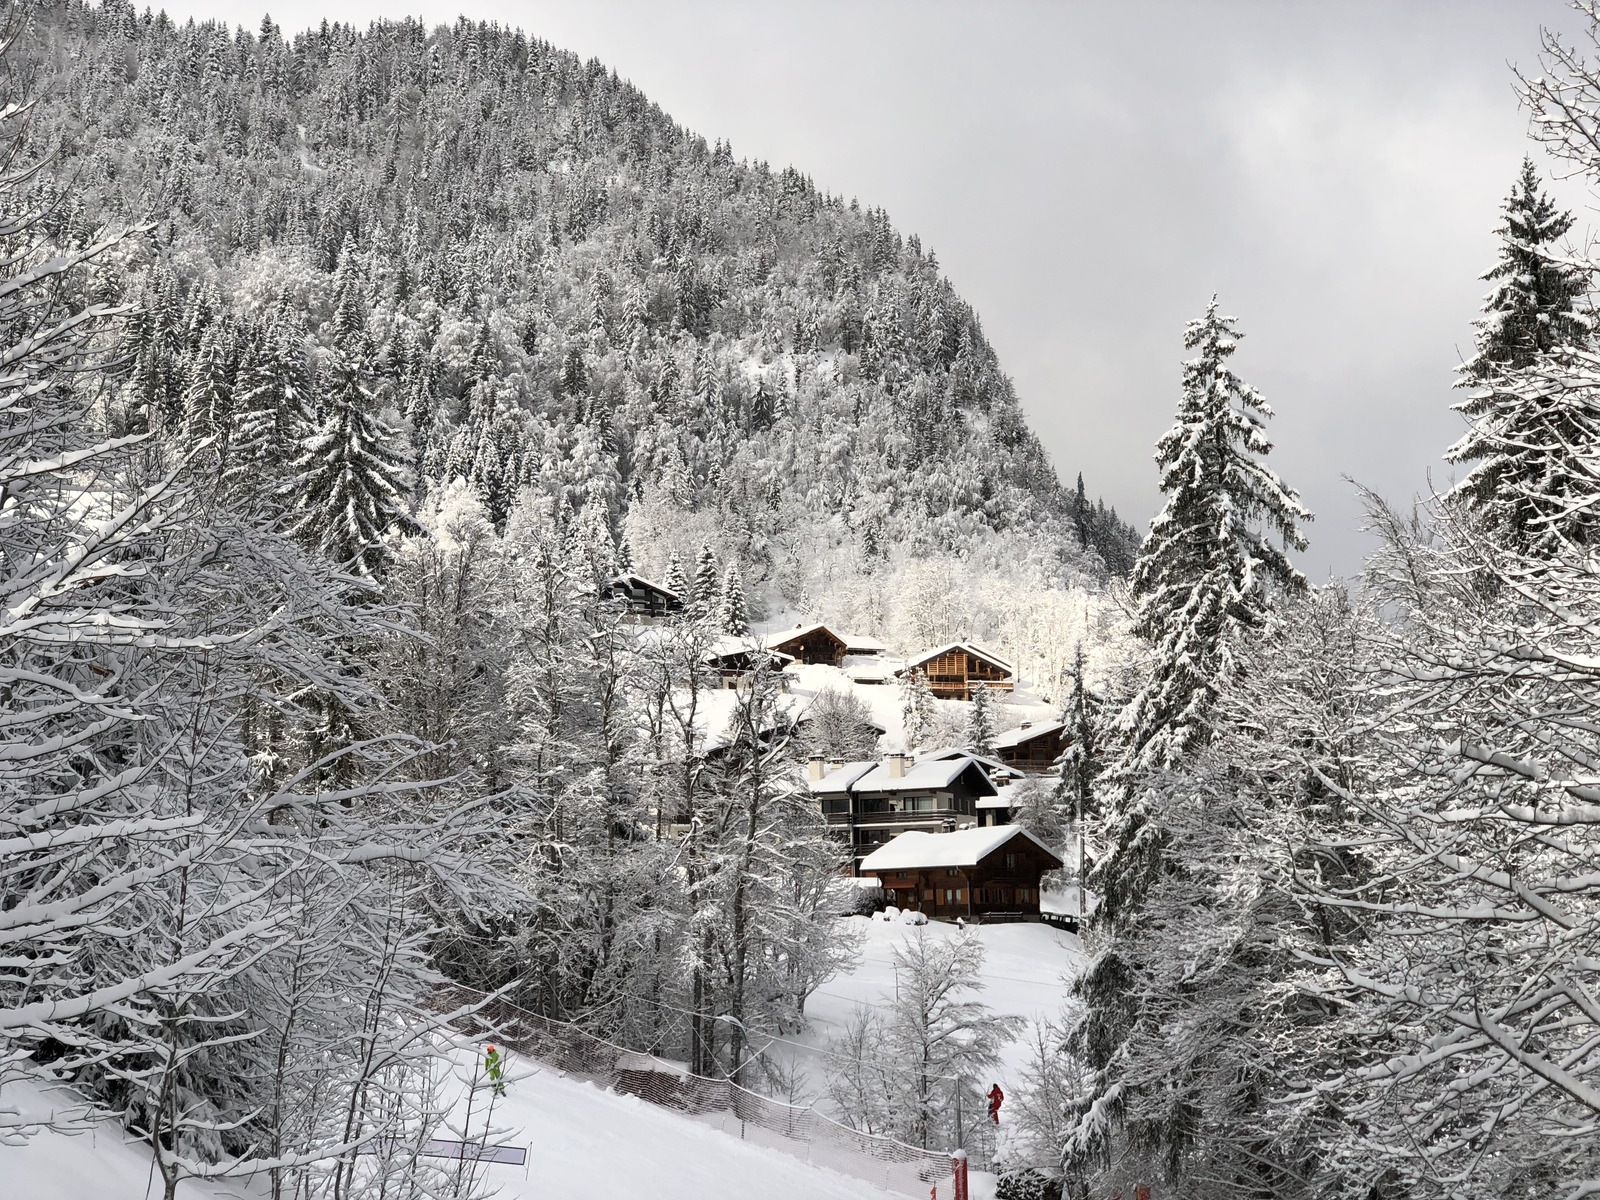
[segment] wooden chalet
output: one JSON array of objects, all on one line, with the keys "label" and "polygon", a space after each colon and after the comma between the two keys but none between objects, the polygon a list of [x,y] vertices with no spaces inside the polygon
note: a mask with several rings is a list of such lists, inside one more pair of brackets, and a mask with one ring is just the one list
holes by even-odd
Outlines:
[{"label": "wooden chalet", "polygon": [[681,613],[683,609],[683,601],[675,592],[635,574],[625,573],[608,578],[605,586],[607,596],[622,601],[628,616],[640,623],[651,623]]},{"label": "wooden chalet", "polygon": [[982,682],[992,691],[1011,692],[1015,685],[1015,670],[1009,663],[974,645],[966,643],[952,643],[909,660],[899,674],[921,670],[926,676],[932,693],[937,697],[948,699],[969,700],[975,687]]},{"label": "wooden chalet", "polygon": [[860,874],[880,880],[886,903],[925,912],[930,918],[952,921],[959,917],[981,923],[984,918],[1023,918],[1039,916],[1041,877],[1045,872],[1062,868],[1064,861],[1023,828],[1009,825],[938,833],[908,830],[866,857],[860,865]]},{"label": "wooden chalet", "polygon": [[734,688],[761,668],[780,673],[793,659],[789,655],[760,646],[750,638],[729,636],[718,639],[707,651],[705,661],[720,679],[724,687]]},{"label": "wooden chalet", "polygon": [[882,762],[864,761],[829,765],[817,756],[810,761],[809,788],[833,834],[850,845],[855,863],[907,830],[940,831],[977,823],[977,801],[997,794],[998,790],[981,762],[965,754],[949,759],[915,759],[905,754],[891,754]]},{"label": "wooden chalet", "polygon": [[994,740],[995,756],[1008,765],[1026,774],[1043,774],[1051,770],[1068,744],[1065,724],[1058,721],[1046,722],[1024,722],[1017,728],[998,735]]},{"label": "wooden chalet", "polygon": [[768,635],[766,648],[786,654],[800,663],[838,666],[848,650],[848,641],[819,622]]}]

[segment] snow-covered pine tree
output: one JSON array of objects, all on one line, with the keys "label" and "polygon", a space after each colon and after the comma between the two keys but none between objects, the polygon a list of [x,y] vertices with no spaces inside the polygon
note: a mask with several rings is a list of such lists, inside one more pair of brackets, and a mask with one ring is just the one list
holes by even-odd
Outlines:
[{"label": "snow-covered pine tree", "polygon": [[1199,352],[1183,366],[1183,393],[1174,427],[1158,441],[1155,456],[1165,497],[1133,570],[1132,587],[1138,604],[1135,629],[1149,646],[1148,672],[1141,688],[1113,719],[1120,750],[1108,773],[1112,801],[1104,834],[1107,845],[1092,879],[1103,899],[1101,914],[1113,920],[1132,910],[1158,866],[1162,838],[1140,803],[1140,780],[1149,773],[1172,769],[1211,738],[1215,697],[1232,673],[1238,645],[1264,620],[1273,587],[1301,593],[1306,581],[1268,536],[1276,533],[1285,548],[1306,548],[1299,523],[1312,519],[1295,494],[1261,461],[1272,449],[1263,429],[1272,412],[1258,391],[1235,375],[1229,363],[1241,336],[1213,297],[1204,316],[1186,327],[1184,347]]},{"label": "snow-covered pine tree", "polygon": [[1081,642],[1075,648],[1071,679],[1071,688],[1062,715],[1066,745],[1055,764],[1058,773],[1057,798],[1075,828],[1095,812],[1095,783],[1100,770],[1098,736],[1102,705],[1100,697],[1087,686],[1083,648]]},{"label": "snow-covered pine tree", "polygon": [[301,446],[315,429],[316,417],[311,381],[303,340],[277,314],[253,339],[251,355],[241,364],[234,399],[235,424],[229,446],[232,477],[262,498],[273,497],[280,507],[293,503],[286,487]]},{"label": "snow-covered pine tree", "polygon": [[936,702],[925,673],[918,668],[902,674],[899,686],[906,750],[914,750],[923,744],[934,731],[938,718]]},{"label": "snow-covered pine tree", "polygon": [[1284,601],[1240,653],[1244,661],[1217,698],[1215,736],[1181,766],[1146,780],[1147,803],[1172,841],[1172,860],[1145,890],[1138,916],[1100,934],[1100,950],[1077,982],[1065,1029],[1066,1067],[1081,1072],[1071,1100],[1063,1160],[1070,1177],[1097,1194],[1160,1181],[1173,1193],[1236,1200],[1259,1196],[1386,1195],[1367,1191],[1381,1175],[1353,1157],[1336,1169],[1330,1165],[1354,1145],[1339,1145],[1338,1117],[1321,1086],[1303,1088],[1303,1080],[1328,1080],[1363,1062],[1372,1044],[1353,1005],[1308,1002],[1325,987],[1328,948],[1363,939],[1355,915],[1321,911],[1297,893],[1296,872],[1358,890],[1373,882],[1358,858],[1333,840],[1343,834],[1340,792],[1361,778],[1370,761],[1374,664],[1372,613],[1334,586]]},{"label": "snow-covered pine tree", "polygon": [[737,563],[730,563],[723,577],[716,613],[716,624],[723,634],[731,636],[748,637],[751,631],[748,616],[743,580]]},{"label": "snow-covered pine tree", "polygon": [[980,755],[994,756],[994,740],[998,732],[994,697],[985,683],[980,682],[973,688],[967,722],[965,743],[968,749]]},{"label": "snow-covered pine tree", "polygon": [[388,531],[407,518],[410,463],[399,436],[374,413],[375,401],[369,369],[358,352],[335,351],[321,391],[321,425],[306,441],[294,465],[298,497],[294,533],[333,561],[370,580],[379,575],[385,554],[383,540]]},{"label": "snow-covered pine tree", "polygon": [[1592,444],[1600,437],[1600,423],[1595,416],[1596,368],[1591,345],[1593,318],[1586,303],[1592,272],[1583,262],[1562,257],[1556,244],[1570,230],[1573,219],[1544,192],[1531,158],[1526,158],[1502,212],[1500,260],[1482,277],[1496,285],[1485,299],[1485,316],[1477,321],[1476,351],[1461,367],[1459,385],[1473,390],[1455,409],[1471,421],[1471,429],[1445,454],[1448,461],[1474,464],[1452,492],[1476,511],[1495,535],[1520,549],[1567,540],[1581,546],[1591,540],[1598,521],[1592,511],[1597,492],[1591,472],[1576,463],[1572,448]]},{"label": "snow-covered pine tree", "polygon": [[719,572],[715,553],[709,543],[703,543],[697,557],[695,574],[692,586],[692,599],[688,607],[700,618],[714,617],[719,587]]},{"label": "snow-covered pine tree", "polygon": [[673,551],[669,561],[665,578],[663,582],[665,587],[679,597],[687,607],[692,597],[690,584],[683,568],[681,559],[677,551]]},{"label": "snow-covered pine tree", "polygon": [[1584,344],[1593,328],[1593,319],[1583,306],[1590,286],[1590,270],[1583,261],[1559,254],[1558,243],[1573,227],[1573,214],[1561,209],[1544,189],[1531,157],[1526,155],[1502,209],[1503,221],[1495,231],[1500,240],[1498,262],[1480,277],[1494,285],[1484,299],[1483,316],[1473,323],[1477,331],[1474,352],[1460,368],[1463,386],[1487,383],[1503,373],[1517,371],[1558,347]]}]

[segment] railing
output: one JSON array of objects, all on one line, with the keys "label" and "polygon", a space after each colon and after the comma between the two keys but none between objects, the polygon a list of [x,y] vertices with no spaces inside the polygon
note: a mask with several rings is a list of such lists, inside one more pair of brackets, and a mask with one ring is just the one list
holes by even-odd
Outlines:
[{"label": "railing", "polygon": [[544,1018],[503,1000],[488,1000],[479,992],[453,985],[440,999],[450,1004],[479,1004],[476,1014],[457,1023],[468,1035],[493,1037],[498,1043],[569,1076],[649,1101],[751,1142],[784,1151],[811,1164],[835,1170],[892,1191],[923,1200],[936,1185],[946,1196],[953,1176],[952,1158],[946,1153],[926,1150],[846,1127],[811,1108],[788,1105],[750,1091],[727,1080],[694,1076],[678,1064],[607,1043],[572,1024]]}]

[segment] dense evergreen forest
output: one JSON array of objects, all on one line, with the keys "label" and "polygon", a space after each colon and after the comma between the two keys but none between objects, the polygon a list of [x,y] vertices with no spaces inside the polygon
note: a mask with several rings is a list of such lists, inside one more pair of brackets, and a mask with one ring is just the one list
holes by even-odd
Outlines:
[{"label": "dense evergreen forest", "polygon": [[[106,282],[107,298],[133,303],[118,419],[126,429],[231,434],[265,381],[293,377],[299,411],[316,412],[318,392],[337,386],[327,351],[340,338],[354,349],[391,454],[414,463],[412,493],[465,477],[499,525],[524,486],[622,530],[634,505],[637,526],[685,528],[741,563],[759,603],[804,604],[817,540],[847,549],[852,571],[904,555],[964,554],[991,532],[1043,549],[1057,574],[1126,572],[1138,537],[1110,511],[1059,484],[977,320],[914,237],[902,238],[883,211],[821,193],[799,171],[749,163],[685,130],[612,71],[506,28],[464,20],[438,31],[408,20],[359,31],[339,23],[287,38],[268,19],[253,33],[217,23],[179,25],[128,5],[38,5],[13,68],[34,96],[33,143],[53,156],[62,196],[38,193],[52,235],[78,247],[106,222],[151,224]],[[257,461],[293,462],[301,431],[280,413]],[[698,542],[650,535],[638,568],[661,576],[672,551],[691,556]]]}]

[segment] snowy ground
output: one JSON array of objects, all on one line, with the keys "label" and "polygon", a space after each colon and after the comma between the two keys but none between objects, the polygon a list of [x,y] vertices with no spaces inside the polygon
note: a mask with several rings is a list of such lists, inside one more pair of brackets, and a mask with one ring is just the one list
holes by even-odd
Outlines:
[{"label": "snowy ground", "polygon": [[[150,1154],[140,1145],[129,1144],[117,1122],[102,1120],[91,1123],[87,1131],[70,1135],[45,1128],[20,1145],[0,1147],[0,1194],[20,1200],[138,1200],[147,1196],[160,1197],[163,1189],[153,1172]],[[69,1089],[23,1082],[8,1084],[0,1096],[0,1107],[17,1109],[25,1120],[43,1120],[81,1110],[82,1106]],[[238,1181],[216,1184],[181,1183],[177,1193],[181,1200],[219,1200],[263,1194]]]},{"label": "snowy ground", "polygon": [[[673,1112],[513,1059],[506,1097],[485,1114],[486,1092],[479,1088],[470,1130],[441,1131],[440,1136],[483,1135],[485,1115],[492,1121],[490,1142],[527,1148],[527,1166],[481,1165],[479,1182],[499,1200],[615,1200],[626,1197],[650,1197],[654,1200],[905,1200],[853,1178],[813,1166],[778,1150],[752,1145]],[[0,1148],[0,1195],[26,1200],[141,1200],[162,1195],[144,1147],[128,1143],[116,1123],[103,1120],[75,1137],[43,1130],[23,1145]],[[6,1086],[3,1101],[33,1120],[74,1103],[65,1088],[47,1092],[28,1084]],[[207,1185],[180,1184],[181,1200],[256,1200],[265,1195],[263,1179]],[[477,1050],[460,1054],[458,1122],[465,1116],[466,1085]]]},{"label": "snowy ground", "polygon": [[[842,1174],[817,1168],[779,1150],[757,1146],[631,1096],[615,1094],[531,1064],[513,1064],[511,1082],[492,1116],[493,1128],[503,1131],[489,1140],[530,1148],[528,1167],[484,1166],[484,1181],[497,1188],[497,1200],[611,1200],[628,1197],[650,1197],[654,1200],[875,1200],[904,1199]],[[481,1118],[474,1118],[472,1133],[481,1133]]]},{"label": "snowy ground", "polygon": [[[1017,1015],[1031,1022],[1057,1016],[1070,981],[1085,960],[1079,937],[1044,924],[972,926],[964,934],[954,926],[935,922],[919,927],[853,917],[842,922],[864,934],[861,957],[853,970],[824,984],[806,1003],[809,1031],[794,1040],[802,1044],[773,1048],[804,1069],[813,1094],[825,1090],[827,1046],[839,1034],[858,1004],[877,1005],[892,1000],[894,988],[893,948],[920,932],[931,938],[976,937],[985,945],[984,990],[978,998],[998,1014]],[[999,1083],[1010,1093],[1027,1056],[1023,1038],[1005,1050]]]}]

